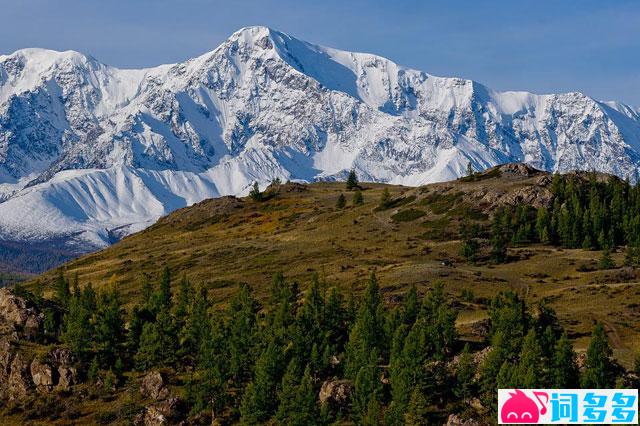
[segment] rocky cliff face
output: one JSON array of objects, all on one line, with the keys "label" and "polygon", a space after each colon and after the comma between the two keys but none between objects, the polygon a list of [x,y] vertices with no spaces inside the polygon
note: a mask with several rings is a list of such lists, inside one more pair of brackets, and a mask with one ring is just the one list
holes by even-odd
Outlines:
[{"label": "rocky cliff face", "polygon": [[314,45],[262,26],[239,30],[215,50],[187,62],[141,70],[119,70],[77,53],[31,49],[0,57],[0,192],[5,201],[0,204],[0,235],[6,239],[36,241],[57,238],[74,241],[87,248],[104,246],[126,234],[143,228],[170,211],[212,196],[245,194],[253,180],[264,186],[274,178],[298,180],[341,179],[351,167],[357,169],[361,179],[415,185],[455,178],[463,174],[469,161],[479,170],[505,162],[525,162],[543,170],[560,171],[593,169],[635,179],[640,155],[640,119],[637,110],[621,104],[598,102],[583,94],[535,95],[523,92],[497,92],[470,80],[437,77],[403,67],[375,55],[346,52]]},{"label": "rocky cliff face", "polygon": [[42,324],[44,316],[37,308],[22,297],[15,295],[10,289],[0,289],[0,400],[9,401],[22,401],[33,396],[34,392],[49,393],[55,390],[68,390],[79,381],[76,359],[70,351],[64,348],[54,348],[39,356],[30,353],[22,347],[25,341],[32,341],[42,337]]}]

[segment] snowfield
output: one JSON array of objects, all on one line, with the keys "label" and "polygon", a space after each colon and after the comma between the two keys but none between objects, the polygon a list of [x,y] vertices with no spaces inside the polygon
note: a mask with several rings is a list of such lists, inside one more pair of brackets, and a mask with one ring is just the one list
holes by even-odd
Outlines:
[{"label": "snowfield", "polygon": [[600,102],[580,93],[537,95],[525,92],[497,92],[471,80],[437,77],[398,65],[382,57],[316,46],[262,26],[240,29],[214,51],[182,63],[139,70],[119,70],[78,53],[26,48],[0,59],[0,239],[28,242],[64,238],[84,252],[106,246],[124,235],[142,229],[169,212],[210,197],[246,194],[254,180],[264,187],[273,179],[307,181],[341,179],[354,167],[361,179],[411,185],[454,179],[465,172],[468,161],[478,170],[506,162],[523,162],[548,171],[595,170],[637,180],[640,161],[640,110],[615,102]]}]

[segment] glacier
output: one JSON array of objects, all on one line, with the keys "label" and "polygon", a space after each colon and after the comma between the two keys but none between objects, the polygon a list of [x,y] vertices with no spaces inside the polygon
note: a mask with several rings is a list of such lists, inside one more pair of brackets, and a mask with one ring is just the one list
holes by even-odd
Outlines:
[{"label": "glacier", "polygon": [[469,162],[478,170],[509,162],[522,162],[547,171],[596,170],[637,181],[640,161],[640,110],[614,101],[601,102],[579,92],[538,95],[526,92],[498,92],[469,79],[439,77],[401,66],[374,54],[348,52],[312,44],[266,27],[244,27],[214,50],[186,62],[136,70],[117,69],[78,52],[25,49],[0,57],[0,240],[38,242],[63,239],[80,252],[95,250],[142,229],[172,211],[210,197],[246,194],[254,181],[264,188],[274,179],[302,181],[340,180],[353,168],[363,180],[414,186],[453,179],[463,175]]}]

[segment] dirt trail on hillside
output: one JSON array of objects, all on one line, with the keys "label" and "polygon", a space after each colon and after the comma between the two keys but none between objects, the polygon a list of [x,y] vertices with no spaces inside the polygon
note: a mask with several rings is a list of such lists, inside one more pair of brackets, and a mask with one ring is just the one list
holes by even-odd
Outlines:
[{"label": "dirt trail on hillside", "polygon": [[617,330],[610,322],[606,320],[602,320],[602,322],[605,326],[608,335],[613,348],[614,349],[629,349],[622,342]]}]

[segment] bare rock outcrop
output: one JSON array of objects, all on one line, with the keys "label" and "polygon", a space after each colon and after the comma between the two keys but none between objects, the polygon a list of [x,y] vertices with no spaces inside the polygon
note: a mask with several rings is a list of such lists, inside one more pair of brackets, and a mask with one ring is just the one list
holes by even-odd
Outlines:
[{"label": "bare rock outcrop", "polygon": [[31,363],[30,367],[30,371],[32,379],[37,391],[43,393],[47,393],[52,391],[54,387],[54,369],[47,363],[40,360],[36,357]]},{"label": "bare rock outcrop", "polygon": [[145,409],[144,418],[144,426],[162,426],[172,424],[176,424],[181,416],[182,410],[182,401],[177,397],[171,397],[160,402],[150,405]]},{"label": "bare rock outcrop", "polygon": [[328,403],[337,406],[346,407],[349,403],[353,390],[353,382],[349,380],[327,380],[322,385],[319,394],[319,398],[320,404],[324,404]]},{"label": "bare rock outcrop", "polygon": [[34,339],[41,328],[45,316],[41,313],[25,299],[15,295],[9,288],[0,288],[0,334],[10,334],[28,339]]},{"label": "bare rock outcrop", "polygon": [[38,356],[30,360],[8,338],[4,337],[0,339],[0,399],[9,400],[21,400],[27,397],[35,390],[41,393],[48,393],[54,390],[68,390],[73,385],[78,383],[78,373],[75,364],[75,359],[69,350],[61,348],[55,349],[43,356]]},{"label": "bare rock outcrop", "polygon": [[483,424],[478,421],[474,419],[463,419],[460,415],[456,414],[451,414],[448,418],[445,426],[480,426]]},{"label": "bare rock outcrop", "polygon": [[30,375],[28,362],[24,359],[23,355],[19,353],[9,339],[4,337],[0,339],[0,399],[7,400],[19,400],[25,398],[31,390],[33,384]]},{"label": "bare rock outcrop", "polygon": [[39,392],[45,393],[50,392],[54,389],[59,390],[69,390],[71,386],[78,383],[78,373],[75,364],[75,358],[69,349],[62,348],[56,348],[49,352],[43,359],[35,358],[32,362],[30,368],[33,382]]},{"label": "bare rock outcrop", "polygon": [[7,382],[7,399],[11,401],[14,400],[23,400],[32,392],[33,384],[29,370],[29,364],[20,353],[16,353],[11,363],[9,375]]},{"label": "bare rock outcrop", "polygon": [[143,397],[150,398],[156,400],[163,400],[169,397],[170,393],[167,387],[165,378],[160,371],[152,371],[143,378],[140,388],[140,392]]},{"label": "bare rock outcrop", "polygon": [[[506,163],[508,164],[503,164],[497,167],[501,174],[511,175],[515,176],[528,177],[543,173],[543,172],[528,165],[523,163]],[[491,169],[487,172],[489,172],[493,169]]]},{"label": "bare rock outcrop", "polygon": [[76,367],[76,360],[72,352],[65,348],[57,348],[48,353],[47,358],[57,373],[56,376],[57,378],[56,389],[61,390],[69,390],[71,387],[79,382],[79,378],[78,371]]}]

